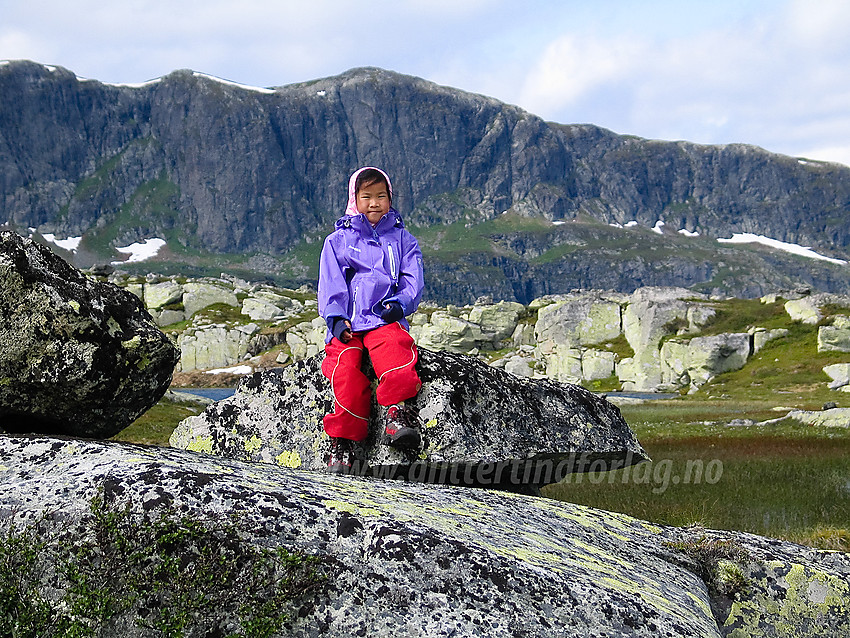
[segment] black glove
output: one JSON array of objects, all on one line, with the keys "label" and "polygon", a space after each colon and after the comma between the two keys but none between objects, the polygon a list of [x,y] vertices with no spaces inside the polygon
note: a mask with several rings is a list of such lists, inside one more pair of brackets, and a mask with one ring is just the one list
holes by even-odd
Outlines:
[{"label": "black glove", "polygon": [[352,336],[349,322],[342,317],[335,317],[331,329],[332,335],[345,344],[350,340]]},{"label": "black glove", "polygon": [[400,303],[396,301],[391,301],[384,304],[380,314],[381,319],[388,324],[399,321],[404,318],[404,311]]}]

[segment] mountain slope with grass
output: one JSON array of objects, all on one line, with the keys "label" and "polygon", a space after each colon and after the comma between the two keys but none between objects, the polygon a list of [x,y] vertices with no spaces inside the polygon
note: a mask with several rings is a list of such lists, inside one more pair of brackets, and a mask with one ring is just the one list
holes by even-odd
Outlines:
[{"label": "mountain slope with grass", "polygon": [[128,258],[115,251],[146,239],[163,238],[167,245],[144,263],[144,270],[197,276],[225,271],[252,279],[267,277],[288,285],[314,281],[320,242],[344,207],[348,173],[367,163],[387,168],[395,180],[397,205],[415,234],[422,236],[431,299],[464,304],[483,293],[527,303],[534,297],[577,287],[611,288],[629,292],[642,285],[678,285],[747,296],[802,285],[825,291],[847,290],[850,280],[847,264],[810,259],[756,245],[725,245],[715,241],[746,233],[813,248],[825,257],[844,261],[850,256],[850,167],[778,155],[747,145],[710,146],[649,140],[615,134],[595,126],[551,123],[497,100],[376,68],[354,69],[337,76],[271,89],[240,86],[184,69],[139,86],[113,85],[78,78],[71,70],[24,61],[0,64],[0,221],[24,233],[29,227],[56,240],[81,238],[63,254],[80,266]]}]

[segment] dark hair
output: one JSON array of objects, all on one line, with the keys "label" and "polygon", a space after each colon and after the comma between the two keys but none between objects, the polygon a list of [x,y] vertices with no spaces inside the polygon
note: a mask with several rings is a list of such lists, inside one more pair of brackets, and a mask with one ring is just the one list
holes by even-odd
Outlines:
[{"label": "dark hair", "polygon": [[381,171],[373,168],[367,168],[357,175],[355,182],[355,193],[357,193],[364,187],[377,183],[384,183],[391,202],[392,198],[391,189],[387,181],[387,179]]}]

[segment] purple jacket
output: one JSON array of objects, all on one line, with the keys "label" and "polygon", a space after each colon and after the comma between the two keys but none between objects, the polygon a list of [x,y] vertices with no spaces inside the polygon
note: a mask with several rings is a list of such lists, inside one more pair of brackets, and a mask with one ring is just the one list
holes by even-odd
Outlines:
[{"label": "purple jacket", "polygon": [[[350,321],[352,332],[366,331],[385,325],[379,314],[385,302],[398,301],[406,316],[414,312],[420,302],[424,281],[421,251],[414,236],[406,230],[398,212],[390,207],[389,212],[373,227],[363,214],[347,214],[336,222],[335,229],[326,239],[321,253],[318,290],[319,313],[330,325],[332,318],[341,317]],[[408,328],[407,322],[402,319],[401,324]],[[329,330],[327,340],[331,338]]]}]

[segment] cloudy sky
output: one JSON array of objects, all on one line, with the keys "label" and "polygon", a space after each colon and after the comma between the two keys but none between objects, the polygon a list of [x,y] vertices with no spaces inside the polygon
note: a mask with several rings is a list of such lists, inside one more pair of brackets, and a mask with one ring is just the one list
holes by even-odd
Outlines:
[{"label": "cloudy sky", "polygon": [[373,0],[367,3],[338,0],[127,0],[105,4],[102,0],[0,0],[0,59],[27,59],[65,67],[84,77],[117,83],[138,83],[184,67],[251,85],[274,86],[334,75],[356,66],[377,66],[493,97],[519,106],[546,119],[563,123],[593,123],[621,133],[651,138],[717,144],[735,142],[756,144],[777,153],[850,163],[850,3],[846,0],[532,0]]}]

